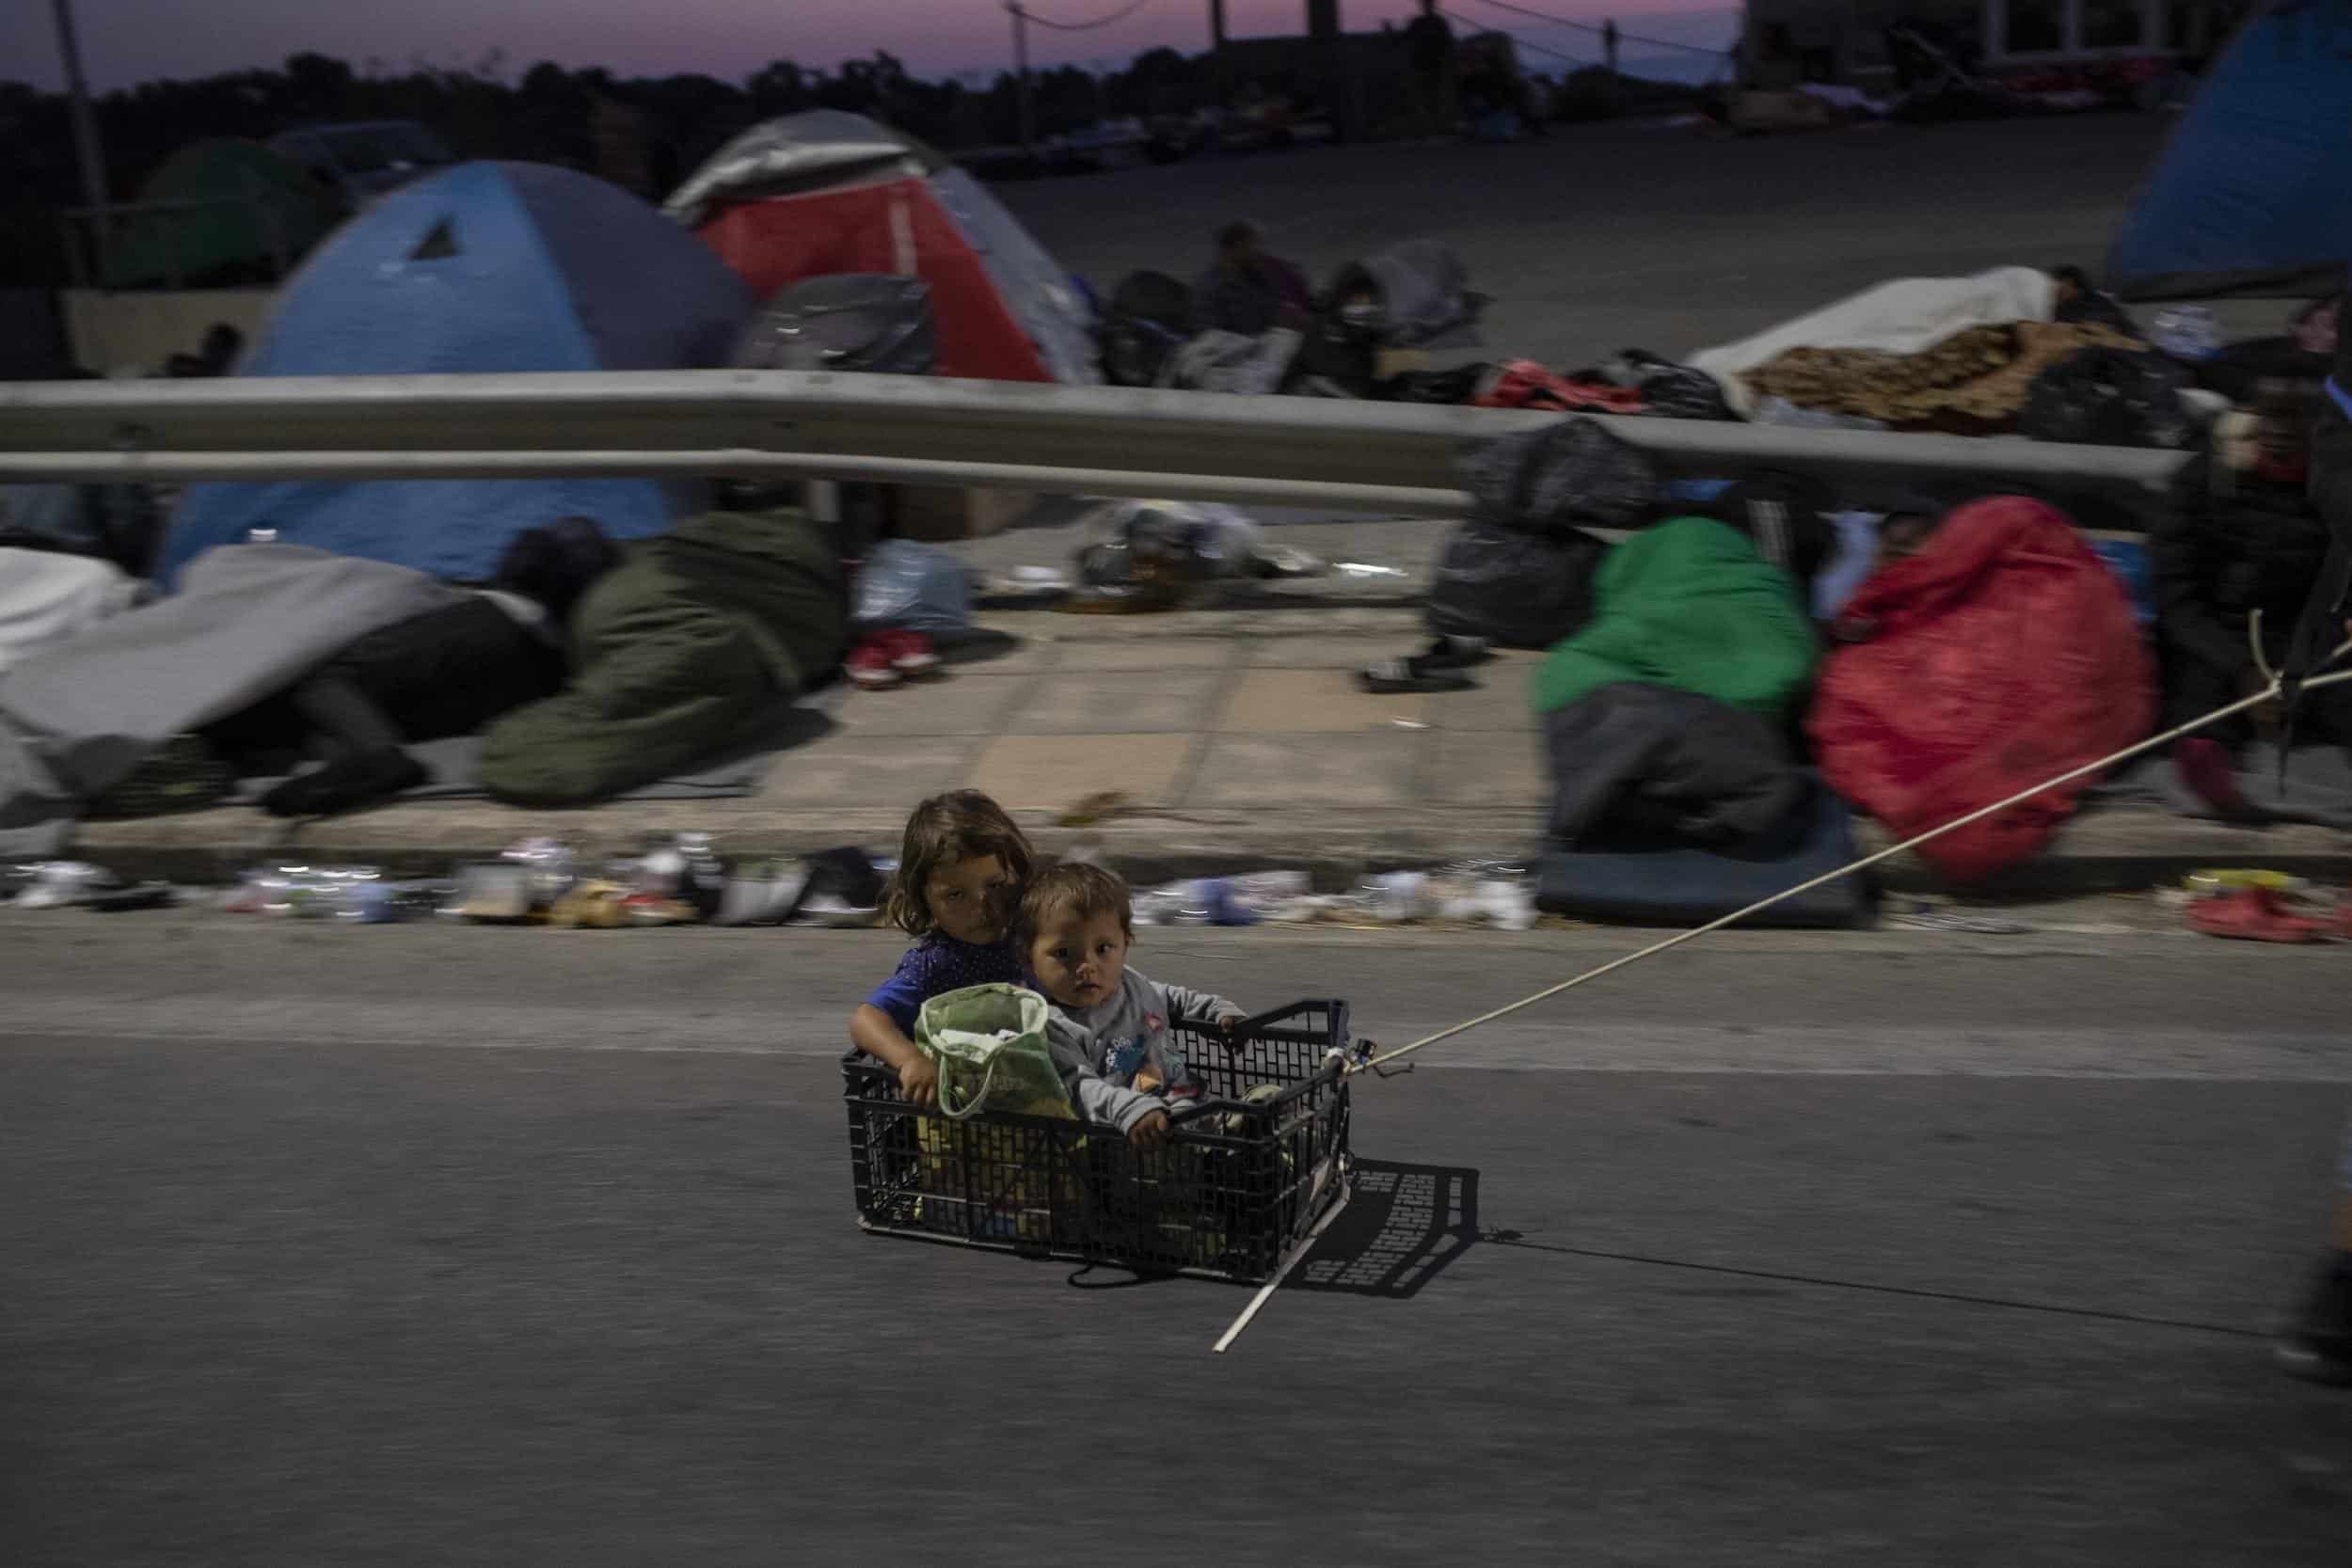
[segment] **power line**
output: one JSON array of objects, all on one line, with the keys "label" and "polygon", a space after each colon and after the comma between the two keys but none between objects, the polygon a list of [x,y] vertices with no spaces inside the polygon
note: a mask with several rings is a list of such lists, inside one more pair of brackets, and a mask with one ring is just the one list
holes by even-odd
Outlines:
[{"label": "power line", "polygon": [[[1597,34],[1604,34],[1605,28],[1585,22],[1531,9],[1505,0],[1479,0],[1484,4],[1538,21]],[[1618,32],[1618,39],[1656,47],[1679,50],[1709,56],[1721,55],[1724,51],[1623,32]]]},{"label": "power line", "polygon": [[[1490,30],[1511,39],[1516,47],[1535,52],[1579,67],[1586,67],[1595,63],[1553,47],[1529,40],[1507,30],[1499,28]],[[1439,13],[1468,27],[1479,27],[1481,24],[1467,17],[1440,7]]]},{"label": "power line", "polygon": [[1123,9],[1104,17],[1082,23],[1069,23],[1049,19],[1028,11],[1018,4],[1009,4],[1007,8],[1031,24],[1053,30],[1068,32],[1084,32],[1112,25],[1132,16],[1148,5],[1151,0],[1133,0]]}]

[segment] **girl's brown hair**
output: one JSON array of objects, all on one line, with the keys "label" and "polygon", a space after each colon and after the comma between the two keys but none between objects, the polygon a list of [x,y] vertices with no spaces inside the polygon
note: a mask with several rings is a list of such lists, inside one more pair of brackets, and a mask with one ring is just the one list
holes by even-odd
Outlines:
[{"label": "girl's brown hair", "polygon": [[1020,828],[993,800],[978,791],[963,790],[935,796],[921,802],[911,815],[904,832],[898,867],[891,880],[884,907],[886,918],[912,937],[929,936],[937,927],[923,894],[935,871],[955,862],[993,856],[1002,863],[1011,884],[1007,899],[1017,899],[1034,871],[1035,852]]}]

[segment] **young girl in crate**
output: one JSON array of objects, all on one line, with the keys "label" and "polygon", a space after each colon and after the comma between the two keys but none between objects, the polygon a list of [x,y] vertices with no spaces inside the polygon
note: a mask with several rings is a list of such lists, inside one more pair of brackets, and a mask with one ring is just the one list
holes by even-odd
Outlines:
[{"label": "young girl in crate", "polygon": [[937,1104],[937,1069],[911,1037],[924,1002],[948,991],[989,983],[1022,984],[1023,963],[1009,934],[1010,922],[1035,866],[1034,849],[1003,808],[983,793],[966,790],[935,796],[917,805],[904,831],[899,865],[887,894],[886,913],[893,923],[915,940],[889,978],[851,1015],[850,1033],[854,1045],[897,1070],[902,1095],[925,1108]]}]

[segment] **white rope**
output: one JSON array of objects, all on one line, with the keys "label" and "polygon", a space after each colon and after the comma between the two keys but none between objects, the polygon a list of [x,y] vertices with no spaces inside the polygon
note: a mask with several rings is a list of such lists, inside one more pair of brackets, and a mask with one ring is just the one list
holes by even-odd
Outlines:
[{"label": "white rope", "polygon": [[[2249,629],[2256,646],[2255,660],[2268,683],[2263,689],[2192,721],[1963,816],[1948,823],[1783,891],[1713,921],[1611,961],[1528,997],[1351,1066],[1350,1074],[1364,1072],[1517,1012],[1637,961],[1669,950],[1822,885],[1832,882],[2028,800],[2047,790],[2106,769],[2121,762],[2280,696],[2284,681],[2268,667],[2259,649],[2260,620],[2257,614]],[[2352,668],[2304,680],[2305,690],[2352,680]],[[2352,650],[2352,639],[2347,639],[2325,661],[2330,664]]]},{"label": "white rope", "polygon": [[[2267,683],[2263,689],[2195,720],[2072,770],[1845,866],[1792,887],[1716,920],[1617,958],[1528,997],[1347,1068],[1348,1076],[1372,1069],[1530,1006],[1637,961],[1669,950],[1817,887],[1829,883],[2028,800],[2044,791],[2103,770],[2118,763],[2281,695],[2283,681],[2268,665],[2260,646],[2260,615],[2257,611],[2249,626],[2255,662]],[[1268,1303],[1348,1201],[1345,1194],[1300,1241],[1213,1347],[1213,1354],[1225,1354]],[[2352,668],[2303,681],[2304,690],[2352,680]],[[2328,664],[2352,652],[2352,638],[2329,655]]]},{"label": "white rope", "polygon": [[1273,1275],[1260,1290],[1213,1347],[1213,1354],[1224,1354],[1247,1328],[1283,1283],[1294,1267],[1302,1260],[1352,1198],[1352,1176],[1343,1173],[1342,1180],[1350,1183],[1337,1201],[1293,1248]]}]

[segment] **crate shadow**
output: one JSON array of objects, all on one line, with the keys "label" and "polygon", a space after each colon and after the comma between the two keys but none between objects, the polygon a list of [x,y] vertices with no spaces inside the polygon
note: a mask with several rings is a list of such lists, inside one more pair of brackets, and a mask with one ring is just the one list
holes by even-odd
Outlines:
[{"label": "crate shadow", "polygon": [[1347,1206],[1293,1273],[1284,1289],[1401,1300],[1415,1296],[1479,1239],[1478,1170],[1358,1160],[1355,1166],[1355,1192]]}]

